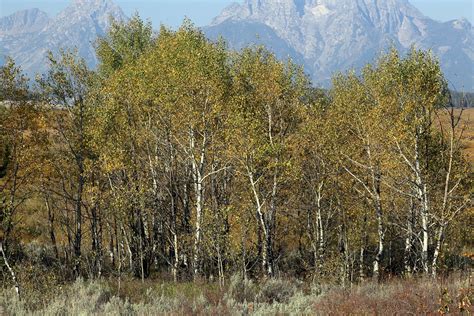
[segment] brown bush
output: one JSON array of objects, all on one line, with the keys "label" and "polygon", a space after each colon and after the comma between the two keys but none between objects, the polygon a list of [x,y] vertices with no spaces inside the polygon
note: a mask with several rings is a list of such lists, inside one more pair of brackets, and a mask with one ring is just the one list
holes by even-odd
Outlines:
[{"label": "brown bush", "polygon": [[472,305],[473,294],[472,286],[467,282],[451,277],[451,278],[437,282],[431,279],[394,280],[384,284],[370,283],[366,283],[348,290],[339,289],[333,290],[326,295],[322,296],[315,304],[315,309],[317,313],[326,314],[331,314],[335,313],[343,315],[357,315],[362,314],[367,315],[404,315],[413,314],[417,315],[426,314],[441,314],[452,313],[457,314],[470,311],[471,313],[474,311]]}]

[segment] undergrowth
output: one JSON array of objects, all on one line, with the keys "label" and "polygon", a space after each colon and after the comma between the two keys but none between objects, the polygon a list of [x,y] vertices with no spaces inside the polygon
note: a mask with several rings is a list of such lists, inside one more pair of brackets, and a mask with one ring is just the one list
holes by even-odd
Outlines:
[{"label": "undergrowth", "polygon": [[367,282],[346,288],[326,285],[310,285],[294,280],[277,279],[255,282],[236,275],[228,280],[227,285],[221,289],[218,284],[202,282],[186,283],[178,283],[151,281],[122,280],[119,288],[117,280],[107,280],[85,281],[80,279],[71,284],[49,286],[55,287],[43,294],[42,290],[35,291],[30,289],[23,293],[21,301],[11,288],[4,288],[1,293],[0,304],[8,315],[158,315],[166,314],[177,315],[347,315],[463,314],[468,315],[473,314],[474,290],[470,278],[452,277],[437,280],[420,278],[391,280],[384,283]]}]

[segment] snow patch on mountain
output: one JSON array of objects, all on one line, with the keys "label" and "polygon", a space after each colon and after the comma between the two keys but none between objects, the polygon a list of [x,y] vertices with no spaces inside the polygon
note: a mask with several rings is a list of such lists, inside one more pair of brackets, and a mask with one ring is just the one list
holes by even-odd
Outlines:
[{"label": "snow patch on mountain", "polygon": [[321,5],[316,5],[315,7],[311,8],[311,11],[314,16],[319,18],[320,17],[328,15],[331,13],[331,10],[329,9],[324,5],[320,4]]}]

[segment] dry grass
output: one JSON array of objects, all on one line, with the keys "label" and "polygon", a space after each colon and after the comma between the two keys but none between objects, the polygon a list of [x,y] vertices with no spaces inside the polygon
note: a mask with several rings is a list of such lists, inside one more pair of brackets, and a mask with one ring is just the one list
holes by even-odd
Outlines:
[{"label": "dry grass", "polygon": [[430,279],[412,279],[406,280],[398,279],[382,284],[368,283],[361,286],[357,286],[349,290],[337,289],[321,297],[315,305],[316,312],[325,315],[336,313],[340,315],[423,315],[448,314],[464,314],[469,315],[474,312],[472,304],[474,296],[473,285],[469,280],[453,277],[435,282]]},{"label": "dry grass", "polygon": [[[57,287],[54,296],[45,299],[43,291],[30,291],[20,303],[13,291],[7,288],[0,292],[0,304],[8,315],[67,315],[71,314],[92,315],[249,315],[431,315],[442,314],[469,315],[473,313],[474,292],[472,280],[468,275],[457,275],[438,280],[417,278],[409,279],[394,279],[382,284],[370,282],[344,289],[335,285],[318,286],[321,291],[308,290],[309,284],[303,284],[295,280],[272,280],[264,282],[247,282],[238,277],[233,277],[224,289],[213,283],[178,283],[154,281],[148,281],[144,284],[139,281],[130,280],[123,282],[120,295],[112,282],[102,281],[79,281]],[[240,297],[242,289],[251,295]]]},{"label": "dry grass", "polygon": [[463,112],[462,121],[465,127],[465,130],[463,136],[465,147],[465,151],[468,157],[469,157],[469,161],[474,165],[474,108],[469,108],[471,109],[467,109]]},{"label": "dry grass", "polygon": [[[473,166],[474,168],[474,108],[468,108],[462,110],[462,114],[460,109],[456,109],[454,112],[455,116],[459,116],[461,113],[461,119],[459,127],[462,131],[462,139],[464,152],[466,156]],[[449,121],[448,115],[443,112],[440,115],[440,120],[444,127],[446,127]]]}]

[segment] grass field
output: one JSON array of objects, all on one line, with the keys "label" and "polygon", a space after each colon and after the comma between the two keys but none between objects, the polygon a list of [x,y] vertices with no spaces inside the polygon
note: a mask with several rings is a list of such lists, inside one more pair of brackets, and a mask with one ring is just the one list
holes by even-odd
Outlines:
[{"label": "grass field", "polygon": [[[462,140],[465,153],[468,159],[474,167],[474,108],[463,109],[461,119],[459,127],[462,131]],[[440,117],[444,125],[448,123],[447,115],[443,114]],[[455,115],[458,116],[461,112],[461,110],[455,110]]]},{"label": "grass field", "polygon": [[462,122],[464,125],[465,129],[463,133],[464,144],[466,153],[469,158],[470,162],[474,165],[474,108],[470,108],[463,111]]},{"label": "grass field", "polygon": [[[246,281],[237,276],[232,277],[223,287],[205,282],[187,283],[164,283],[158,280],[142,282],[135,280],[123,281],[120,290],[115,282],[104,280],[91,282],[79,280],[72,284],[28,291],[26,289],[20,302],[12,290],[4,289],[0,294],[0,304],[8,315],[188,315],[447,315],[471,315],[474,311],[472,304],[474,297],[472,278],[467,274],[458,274],[435,280],[430,278],[392,279],[380,284],[370,281],[346,287],[335,285],[302,282],[290,279],[262,280],[258,282]],[[47,300],[44,291],[50,292],[50,296]]]}]

